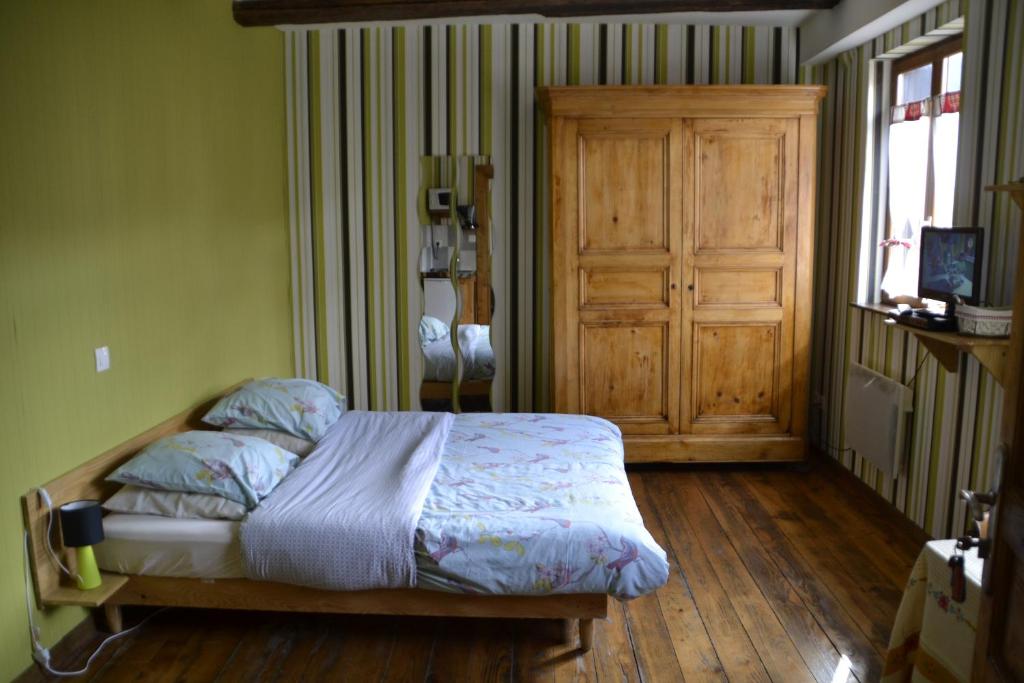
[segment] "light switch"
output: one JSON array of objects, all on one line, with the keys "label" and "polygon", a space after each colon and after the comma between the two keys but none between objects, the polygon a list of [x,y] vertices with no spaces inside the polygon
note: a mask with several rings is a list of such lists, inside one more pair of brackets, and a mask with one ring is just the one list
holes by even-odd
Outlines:
[{"label": "light switch", "polygon": [[110,369],[110,354],[109,347],[103,346],[94,350],[96,372],[104,372]]}]

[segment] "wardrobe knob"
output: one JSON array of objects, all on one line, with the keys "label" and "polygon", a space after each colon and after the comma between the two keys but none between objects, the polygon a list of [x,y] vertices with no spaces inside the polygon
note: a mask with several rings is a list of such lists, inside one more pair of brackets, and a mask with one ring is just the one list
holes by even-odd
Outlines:
[{"label": "wardrobe knob", "polygon": [[676,283],[671,283],[671,285],[670,286],[672,290],[675,290],[677,287]]},{"label": "wardrobe knob", "polygon": [[689,284],[687,287],[687,288],[689,291],[693,291],[694,287],[694,285],[693,284]]}]

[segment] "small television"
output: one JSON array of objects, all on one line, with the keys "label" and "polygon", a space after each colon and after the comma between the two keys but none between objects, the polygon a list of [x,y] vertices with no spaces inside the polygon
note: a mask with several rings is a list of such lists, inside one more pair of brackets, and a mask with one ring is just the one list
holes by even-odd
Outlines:
[{"label": "small television", "polygon": [[964,303],[975,306],[980,302],[983,250],[983,228],[947,228],[923,227],[921,232],[918,296],[956,305],[957,297]]}]

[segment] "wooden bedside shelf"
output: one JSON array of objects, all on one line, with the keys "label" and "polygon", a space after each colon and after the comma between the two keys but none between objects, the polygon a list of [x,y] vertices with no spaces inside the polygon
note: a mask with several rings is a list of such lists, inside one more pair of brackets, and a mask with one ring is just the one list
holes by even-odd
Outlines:
[{"label": "wooden bedside shelf", "polygon": [[[985,369],[1002,385],[1009,342],[1009,338],[999,338],[965,335],[954,332],[944,332],[917,328],[907,325],[900,325],[894,321],[899,328],[916,336],[948,372],[955,373],[959,370],[959,354],[964,353],[974,356]],[[894,306],[875,304],[851,303],[853,307],[887,316]]]},{"label": "wooden bedside shelf", "polygon": [[40,596],[41,603],[45,606],[69,606],[98,607],[102,606],[128,582],[129,577],[123,575],[101,572],[102,584],[97,588],[86,591],[80,590],[71,586],[60,586],[47,592]]}]

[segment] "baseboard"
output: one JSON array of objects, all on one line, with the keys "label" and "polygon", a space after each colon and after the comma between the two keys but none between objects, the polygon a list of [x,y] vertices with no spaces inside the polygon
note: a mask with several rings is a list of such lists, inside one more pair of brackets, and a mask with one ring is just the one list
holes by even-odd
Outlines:
[{"label": "baseboard", "polygon": [[624,435],[625,460],[627,464],[644,463],[697,463],[704,462],[727,463],[760,462],[791,462],[805,459],[807,447],[805,439],[786,435],[738,435],[677,434],[673,435]]}]

